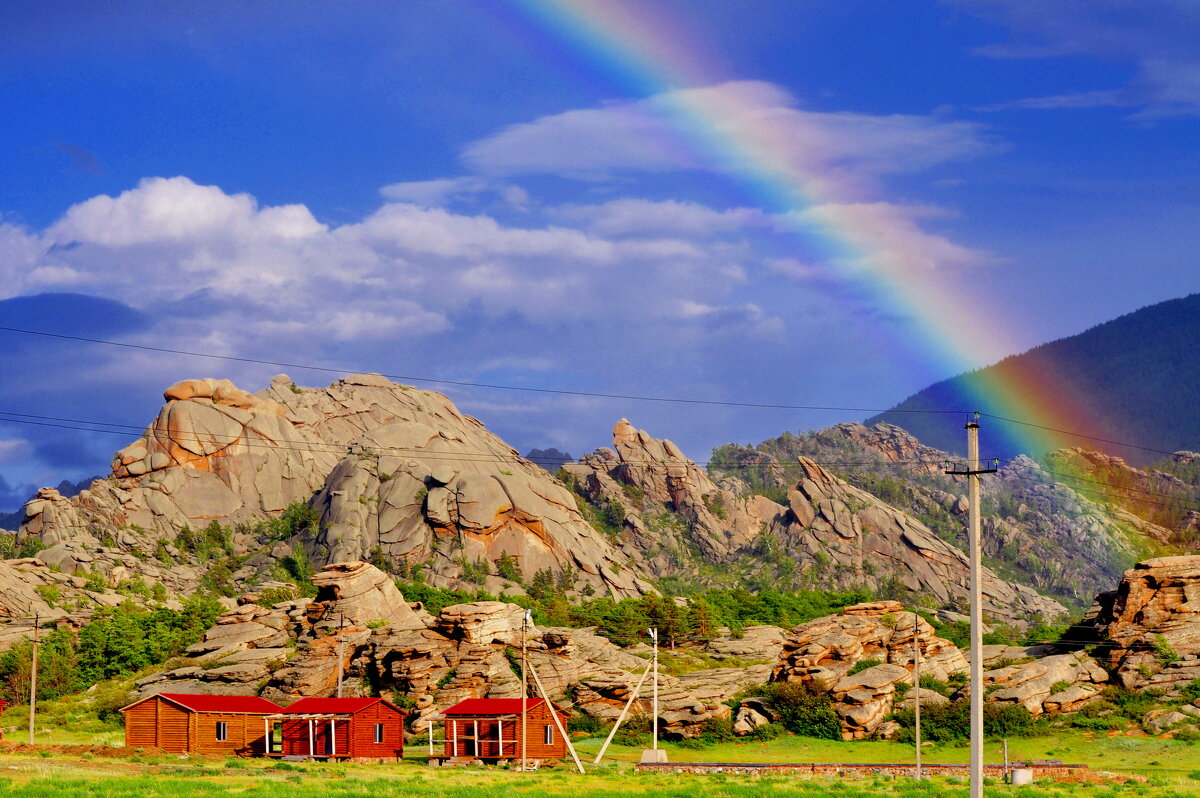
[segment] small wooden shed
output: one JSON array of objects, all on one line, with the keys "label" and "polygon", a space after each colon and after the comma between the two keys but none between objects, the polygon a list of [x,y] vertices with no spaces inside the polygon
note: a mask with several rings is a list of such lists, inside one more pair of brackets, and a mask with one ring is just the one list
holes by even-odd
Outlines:
[{"label": "small wooden shed", "polygon": [[153,746],[175,754],[188,752],[249,755],[263,751],[264,731],[263,718],[281,711],[281,707],[258,696],[231,696],[173,693],[162,693],[147,697],[121,709],[124,714],[126,746],[135,747]]},{"label": "small wooden shed", "polygon": [[383,698],[359,698],[313,697],[302,699],[265,719],[266,747],[258,749],[270,756],[296,756],[331,759],[401,759],[403,752],[405,711]]},{"label": "small wooden shed", "polygon": [[[3,715],[4,709],[8,706],[8,702],[7,702],[0,698],[0,715]],[[0,732],[0,740],[4,739],[3,738],[3,734],[1,729]]]},{"label": "small wooden shed", "polygon": [[[452,706],[433,719],[445,721],[445,741],[442,755],[444,759],[478,759],[489,761],[521,758],[521,724],[522,699],[468,699]],[[567,756],[566,740],[560,732],[551,713],[558,712],[560,725],[565,730],[569,712],[555,704],[548,705],[540,697],[525,700],[526,754],[527,759],[549,759]],[[436,758],[433,748],[431,728],[430,756]]]}]

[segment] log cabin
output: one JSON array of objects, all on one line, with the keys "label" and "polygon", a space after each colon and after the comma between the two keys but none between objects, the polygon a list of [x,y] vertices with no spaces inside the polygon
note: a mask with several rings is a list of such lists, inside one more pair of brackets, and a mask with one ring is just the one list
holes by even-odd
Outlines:
[{"label": "log cabin", "polygon": [[[435,753],[430,725],[430,759],[478,759],[488,762],[521,758],[521,721],[522,699],[510,699],[467,699],[446,709],[442,714],[431,719],[445,721],[445,743],[440,758]],[[558,713],[560,726],[565,730],[569,712],[555,704],[547,705],[542,698],[530,698],[525,701],[526,758],[540,760],[566,757],[567,753],[566,741],[551,713]]]},{"label": "log cabin", "polygon": [[265,719],[264,744],[258,751],[269,756],[306,757],[317,759],[401,760],[403,753],[405,711],[383,698],[327,698],[314,697],[301,699]]},{"label": "log cabin", "polygon": [[175,693],[161,693],[144,698],[121,709],[124,714],[126,747],[156,747],[172,753],[208,753],[234,755],[254,755],[264,749],[264,717],[280,712],[283,708],[258,696],[229,696]]}]

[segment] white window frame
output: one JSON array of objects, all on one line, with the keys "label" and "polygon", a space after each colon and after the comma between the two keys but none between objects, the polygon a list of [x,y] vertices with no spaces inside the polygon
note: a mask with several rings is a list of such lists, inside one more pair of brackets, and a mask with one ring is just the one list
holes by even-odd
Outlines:
[{"label": "white window frame", "polygon": [[215,737],[217,741],[223,742],[228,740],[228,723],[225,721],[217,721],[215,729]]},{"label": "white window frame", "polygon": [[374,723],[374,744],[380,744],[384,743],[385,729],[385,723]]},{"label": "white window frame", "polygon": [[545,745],[553,745],[555,741],[554,737],[555,733],[554,725],[544,725],[543,741]]}]

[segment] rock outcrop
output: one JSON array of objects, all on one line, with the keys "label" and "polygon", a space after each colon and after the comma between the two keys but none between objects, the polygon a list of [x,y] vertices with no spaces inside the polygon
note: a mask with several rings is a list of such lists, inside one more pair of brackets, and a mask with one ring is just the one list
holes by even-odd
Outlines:
[{"label": "rock outcrop", "polygon": [[[164,407],[144,434],[115,455],[111,474],[70,499],[46,488],[27,504],[19,537],[39,537],[63,571],[76,570],[89,550],[103,545],[125,552],[173,551],[179,556],[181,529],[199,530],[214,521],[232,530],[229,554],[248,555],[272,543],[263,522],[297,502],[311,502],[321,520],[286,543],[303,547],[318,564],[368,559],[403,570],[421,564],[430,583],[445,587],[469,577],[489,590],[518,589],[510,573],[500,574],[496,562],[505,555],[528,576],[547,571],[561,584],[620,597],[654,591],[640,567],[583,519],[572,494],[542,469],[524,459],[475,419],[462,414],[444,395],[395,384],[378,375],[362,374],[344,378],[323,389],[298,388],[287,376],[277,376],[268,389],[253,395],[222,379],[185,380],[166,389]],[[175,581],[162,580],[173,590],[192,589],[202,573],[184,552],[169,570]],[[267,578],[273,561],[291,549],[256,559]]]},{"label": "rock outcrop", "polygon": [[1105,661],[1121,684],[1128,687],[1156,687],[1174,692],[1200,677],[1200,555],[1155,558],[1141,562],[1125,573],[1117,591],[1100,596],[1091,622],[1096,628],[1100,639],[1109,643]]},{"label": "rock outcrop", "polygon": [[[736,562],[760,581],[799,587],[896,587],[932,596],[951,608],[965,602],[968,590],[968,566],[965,555],[908,514],[841,480],[811,459],[803,457],[790,466],[800,477],[788,486],[786,507],[747,490],[745,483],[734,475],[716,482],[669,441],[656,439],[622,419],[614,428],[614,449],[601,449],[564,468],[580,492],[611,522],[620,524],[626,553],[640,557],[655,576],[693,576],[711,565]],[[1028,587],[1007,582],[985,568],[984,583],[986,611],[998,620],[1019,623],[1034,617],[1058,617],[1066,608]],[[875,442],[894,457],[925,455],[924,448],[894,427],[885,440]],[[783,466],[775,462],[776,478],[783,474]]]},{"label": "rock outcrop", "polygon": [[[339,661],[343,675],[343,695],[404,696],[418,714],[413,728],[424,730],[430,716],[461,699],[481,697],[520,697],[520,676],[514,667],[521,642],[524,608],[503,602],[485,601],[449,606],[434,616],[406,602],[386,576],[373,566],[359,562],[329,565],[313,578],[320,591],[316,598],[284,601],[267,608],[248,602],[226,612],[187,653],[187,662],[139,681],[137,695],[176,691],[247,695],[256,693],[285,704],[301,696],[331,695],[336,689]],[[589,630],[532,626],[527,629],[529,660],[554,700],[570,700],[581,711],[609,720],[615,719],[648,662]],[[724,702],[742,690],[767,681],[770,664],[692,672],[680,677],[663,674],[660,679],[660,724],[665,735],[683,737],[698,734],[706,721],[730,715]],[[650,689],[644,689],[633,713],[647,716],[651,712]]]}]

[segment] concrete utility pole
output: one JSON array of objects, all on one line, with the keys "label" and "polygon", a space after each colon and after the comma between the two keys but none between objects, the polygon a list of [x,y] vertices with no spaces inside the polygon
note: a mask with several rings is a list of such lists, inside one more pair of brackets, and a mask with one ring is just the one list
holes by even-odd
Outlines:
[{"label": "concrete utility pole", "polygon": [[915,743],[915,776],[917,780],[922,780],[920,706],[920,671],[921,653],[919,637],[920,631],[919,622],[920,618],[914,610],[914,717]]},{"label": "concrete utility pole", "polygon": [[35,615],[35,619],[32,646],[32,655],[30,675],[29,725],[28,734],[29,745],[34,745],[36,704],[39,640],[40,616]]},{"label": "concrete utility pole", "polygon": [[979,458],[979,413],[975,412],[973,420],[966,423],[968,463],[966,470],[946,470],[947,474],[966,475],[968,482],[969,523],[968,553],[970,568],[969,586],[970,590],[970,798],[983,798],[983,703],[984,697],[983,674],[981,587],[981,542],[979,474],[994,473],[996,469],[981,469]]},{"label": "concrete utility pole", "polygon": [[344,612],[340,618],[339,631],[337,639],[338,644],[337,657],[338,655],[337,670],[337,697],[341,699],[343,687],[343,672],[345,636],[342,632],[342,628],[344,625]]},{"label": "concrete utility pole", "polygon": [[652,628],[647,630],[653,642],[653,655],[650,667],[653,677],[652,710],[652,749],[643,749],[640,762],[645,763],[664,763],[668,761],[666,750],[658,747],[659,689],[659,655],[658,648],[659,636],[657,628]]},{"label": "concrete utility pole", "polygon": [[[522,619],[521,675],[521,770],[525,770],[527,766],[526,752],[527,726],[528,665],[527,654],[527,630],[530,620],[530,610],[526,609]],[[549,707],[551,714],[555,713],[553,707]]]},{"label": "concrete utility pole", "polygon": [[658,629],[650,629],[650,633],[653,640],[653,685],[652,718],[653,739],[652,744],[654,750],[658,750],[658,728],[659,706],[659,673],[658,650]]}]

